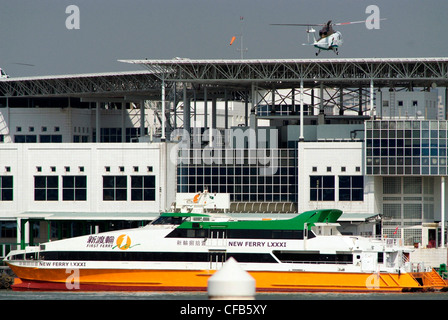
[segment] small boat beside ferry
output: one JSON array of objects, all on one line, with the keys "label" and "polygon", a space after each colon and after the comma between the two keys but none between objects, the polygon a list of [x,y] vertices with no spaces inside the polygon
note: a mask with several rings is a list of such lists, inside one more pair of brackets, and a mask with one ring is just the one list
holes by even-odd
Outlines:
[{"label": "small boat beside ferry", "polygon": [[[10,252],[4,260],[20,280],[12,286],[13,290],[80,290],[84,291],[113,290],[154,291],[207,291],[207,280],[232,256],[255,280],[257,292],[335,291],[340,292],[391,292],[445,290],[447,286],[438,273],[431,269],[417,268],[409,262],[410,249],[400,245],[400,239],[388,239],[384,240],[355,236],[342,235],[337,228],[342,211],[334,209],[323,209],[304,212],[290,219],[261,220],[236,220],[224,214],[201,212],[196,205],[193,210],[163,213],[148,225],[140,228],[108,232],[49,242]],[[204,203],[209,195],[205,192],[194,198],[197,205],[200,197]]]}]

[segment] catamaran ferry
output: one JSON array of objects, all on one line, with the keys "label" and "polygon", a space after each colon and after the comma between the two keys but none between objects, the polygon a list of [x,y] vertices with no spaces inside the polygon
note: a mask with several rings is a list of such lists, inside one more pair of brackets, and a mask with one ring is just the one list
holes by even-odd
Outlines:
[{"label": "catamaran ferry", "polygon": [[235,220],[223,214],[199,212],[164,213],[148,225],[140,228],[101,233],[45,243],[10,252],[5,260],[20,280],[12,286],[14,290],[95,290],[206,291],[208,278],[231,256],[255,279],[257,292],[334,291],[355,292],[378,291],[393,292],[427,290],[443,290],[447,286],[435,270],[413,270],[414,266],[409,261],[409,250],[399,244],[399,239],[390,239],[386,241],[358,236],[342,236],[337,229],[337,221],[343,212],[333,209],[307,211],[290,219],[264,220]]}]

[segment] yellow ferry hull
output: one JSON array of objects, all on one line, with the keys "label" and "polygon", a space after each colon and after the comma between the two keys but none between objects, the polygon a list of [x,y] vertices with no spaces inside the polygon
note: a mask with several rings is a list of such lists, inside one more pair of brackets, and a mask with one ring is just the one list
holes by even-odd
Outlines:
[{"label": "yellow ferry hull", "polygon": [[[79,269],[75,270],[57,269],[41,269],[30,267],[19,267],[11,265],[12,269],[20,280],[12,286],[13,290],[78,290],[85,291],[102,290],[155,291],[206,291],[208,278],[214,274],[215,270],[137,270],[115,269]],[[364,292],[394,292],[428,290],[432,289],[433,285],[421,285],[410,273],[396,274],[381,274],[333,272],[271,271],[248,271],[256,281],[256,291],[261,292],[284,292],[317,291]]]}]

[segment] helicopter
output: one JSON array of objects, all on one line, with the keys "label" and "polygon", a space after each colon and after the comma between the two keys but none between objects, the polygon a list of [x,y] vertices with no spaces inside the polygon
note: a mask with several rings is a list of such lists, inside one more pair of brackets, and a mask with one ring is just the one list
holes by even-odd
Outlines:
[{"label": "helicopter", "polygon": [[[342,33],[333,29],[333,26],[349,25],[350,24],[366,23],[367,20],[349,22],[337,23],[332,23],[332,19],[327,22],[322,24],[270,24],[277,26],[302,26],[307,27],[306,31],[308,35],[308,43],[304,43],[303,45],[312,45],[319,50],[315,54],[317,57],[322,50],[333,50],[338,56],[339,52],[338,49],[343,45]],[[319,32],[319,37],[320,38],[316,39],[314,26],[322,26]],[[313,35],[314,41],[310,44],[309,37],[310,33],[314,34]],[[384,19],[378,19],[381,20],[386,20]]]}]

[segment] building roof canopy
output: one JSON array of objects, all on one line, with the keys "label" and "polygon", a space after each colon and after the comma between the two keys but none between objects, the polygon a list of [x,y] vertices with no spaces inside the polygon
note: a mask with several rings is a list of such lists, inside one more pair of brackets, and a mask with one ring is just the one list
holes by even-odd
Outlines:
[{"label": "building roof canopy", "polygon": [[118,60],[127,63],[140,65],[148,71],[81,74],[32,77],[10,78],[0,80],[0,97],[39,97],[68,96],[86,98],[114,98],[126,96],[160,97],[162,81],[171,82],[183,82],[219,88],[230,87],[237,90],[250,88],[252,84],[262,87],[287,88],[298,87],[302,80],[305,87],[315,87],[321,84],[339,87],[368,87],[372,80],[375,87],[409,87],[448,86],[448,56],[438,58],[370,58],[348,59],[286,59],[196,60],[179,58],[168,60]]}]

